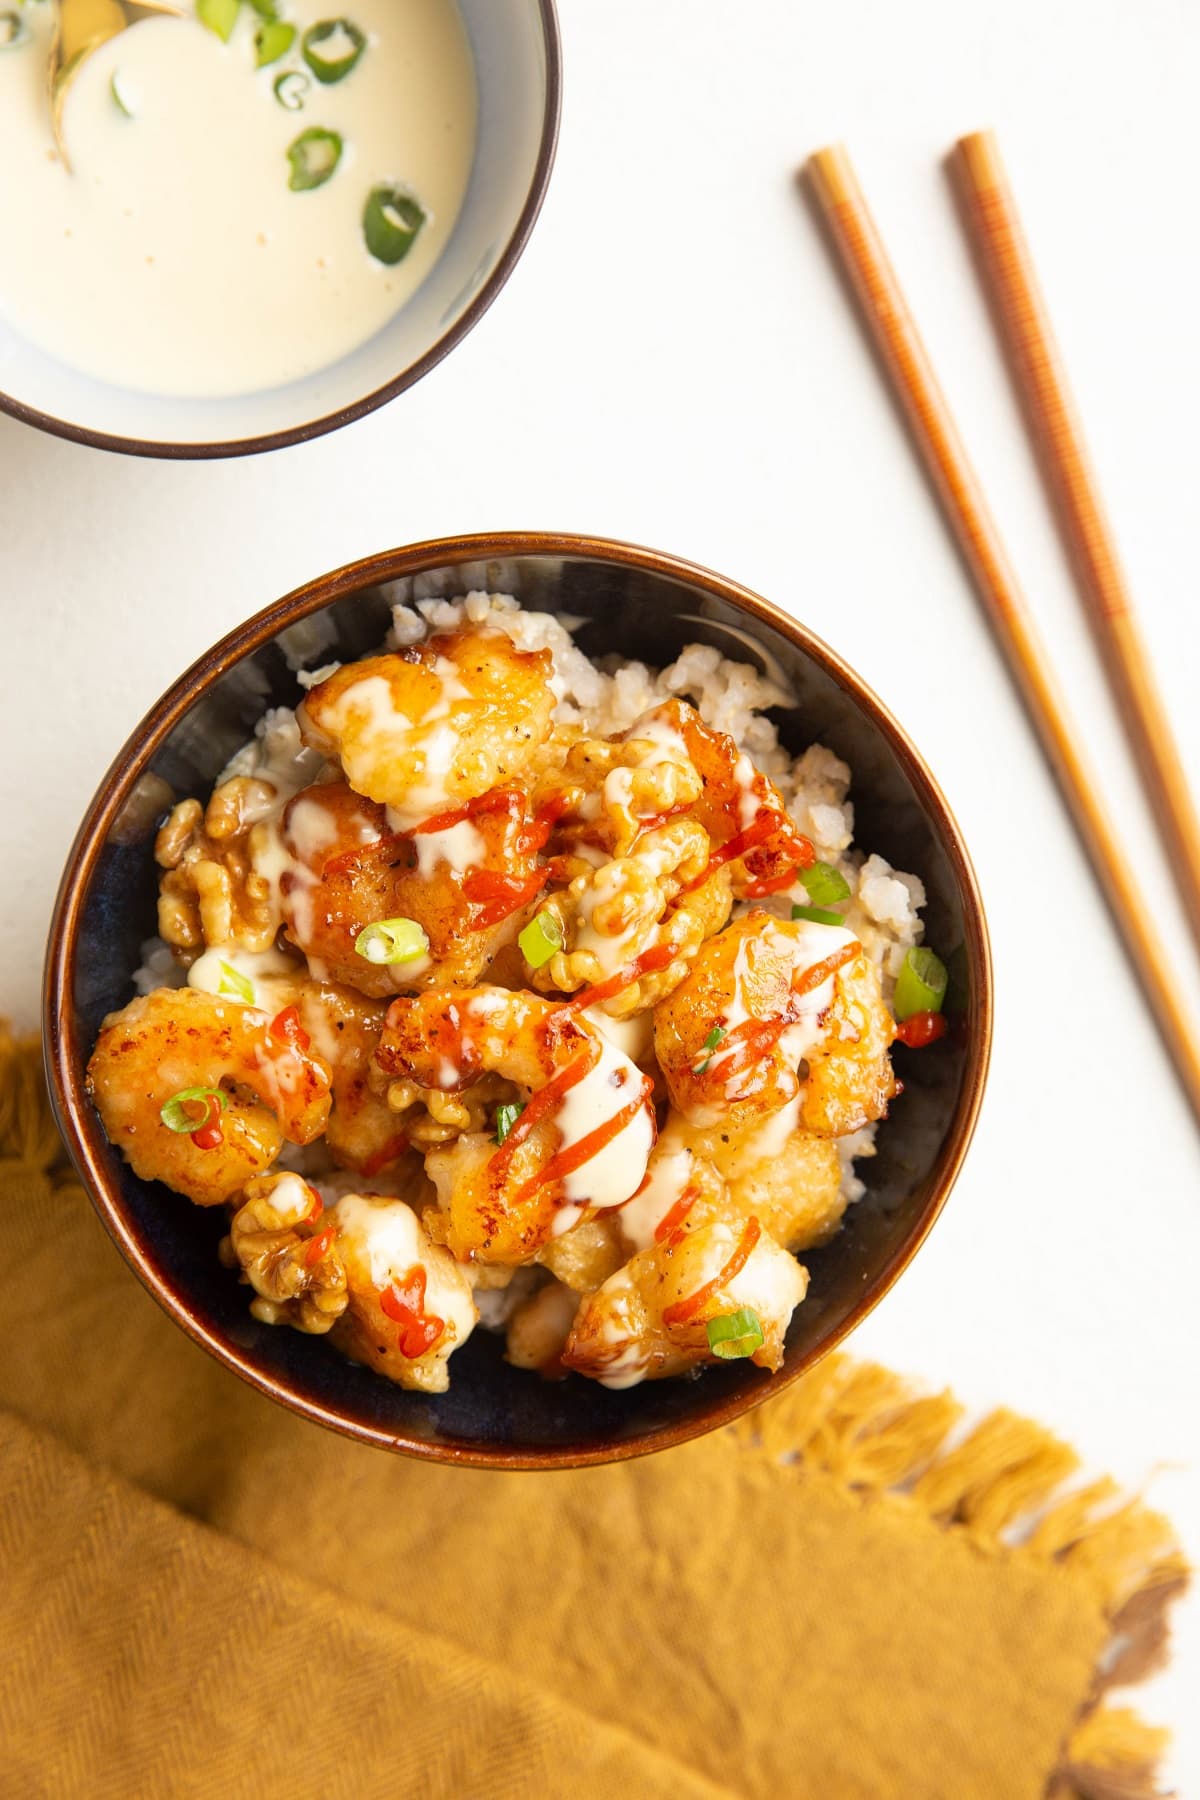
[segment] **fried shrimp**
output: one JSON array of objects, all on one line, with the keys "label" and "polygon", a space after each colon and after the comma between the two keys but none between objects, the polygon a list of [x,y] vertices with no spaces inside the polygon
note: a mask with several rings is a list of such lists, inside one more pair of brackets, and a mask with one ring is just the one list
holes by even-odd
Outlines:
[{"label": "fried shrimp", "polygon": [[[88,1066],[88,1085],[109,1138],[143,1180],[159,1180],[201,1205],[221,1204],[272,1164],[286,1140],[307,1145],[324,1130],[330,1111],[330,1070],[320,1057],[283,1036],[273,1035],[266,1012],[186,988],[156,990],[106,1018]],[[216,1096],[204,1117],[196,1116],[196,1130],[188,1131],[188,1114],[173,1128],[163,1121],[163,1109],[180,1095],[199,1090]]]},{"label": "fried shrimp", "polygon": [[548,1240],[592,1213],[623,1204],[641,1182],[656,1131],[648,1081],[636,1066],[577,1011],[522,993],[481,986],[467,991],[438,991],[396,1001],[390,1009],[376,1060],[383,1074],[450,1092],[463,1091],[484,1073],[495,1072],[513,1084],[519,1115],[511,1119],[501,1141],[478,1132],[463,1133],[451,1146],[430,1151],[425,1164],[449,1217],[445,1242],[459,1259],[516,1264],[531,1260]]},{"label": "fried shrimp", "polygon": [[[727,1121],[712,1127],[697,1127],[673,1115],[655,1151],[665,1157],[690,1152],[699,1166],[707,1165],[723,1179],[731,1202],[743,1216],[755,1215],[774,1239],[792,1252],[823,1245],[836,1232],[847,1204],[836,1140],[801,1129],[798,1122],[803,1089],[797,1098],[765,1120],[735,1127]],[[631,1212],[641,1203],[639,1198],[624,1211]]]},{"label": "fried shrimp", "polygon": [[416,1213],[402,1200],[352,1194],[341,1197],[329,1214],[348,1285],[349,1305],[333,1328],[333,1340],[344,1353],[404,1387],[431,1393],[445,1392],[449,1384],[447,1359],[469,1336],[479,1316],[468,1280],[451,1255],[431,1241]]},{"label": "fried shrimp", "polygon": [[782,921],[756,909],[702,946],[685,980],[655,1011],[655,1049],[674,1106],[691,1125],[708,1126],[726,1122],[740,1129],[795,1101],[804,1086],[798,1120],[807,1130],[834,1136],[881,1116],[895,1087],[888,1054],[895,1028],[882,1001],[877,978],[853,935],[839,927]]},{"label": "fried shrimp", "polygon": [[792,1314],[807,1290],[807,1272],[763,1230],[757,1218],[720,1219],[698,1202],[675,1223],[661,1222],[668,1229],[581,1303],[562,1354],[562,1364],[614,1388],[679,1374],[698,1364],[719,1359],[722,1323],[744,1335],[737,1354],[749,1354],[758,1366],[775,1370],[782,1360],[784,1337]]},{"label": "fried shrimp", "polygon": [[791,884],[797,868],[809,866],[815,860],[813,846],[793,822],[777,789],[729,736],[706,725],[694,707],[675,698],[646,713],[627,732],[627,739],[654,739],[664,753],[684,758],[700,778],[701,791],[690,814],[706,830],[712,846],[710,867],[729,863],[736,898],[760,896]]},{"label": "fried shrimp", "polygon": [[[471,985],[514,936],[550,875],[537,859],[550,827],[531,816],[521,788],[497,788],[402,833],[388,830],[384,809],[358,795],[342,782],[307,789],[290,801],[281,818],[281,852],[286,862],[278,882],[288,937],[335,979],[377,999],[447,984]],[[425,933],[428,951],[398,964],[373,963],[355,950],[360,935],[371,923],[396,918],[412,919]]]},{"label": "fried shrimp", "polygon": [[550,684],[551,659],[547,650],[521,651],[503,631],[479,630],[436,636],[413,648],[344,665],[310,690],[297,715],[306,741],[342,763],[348,783],[358,792],[397,811],[403,824],[417,823],[438,810],[459,805],[522,774],[549,733],[554,700]]}]

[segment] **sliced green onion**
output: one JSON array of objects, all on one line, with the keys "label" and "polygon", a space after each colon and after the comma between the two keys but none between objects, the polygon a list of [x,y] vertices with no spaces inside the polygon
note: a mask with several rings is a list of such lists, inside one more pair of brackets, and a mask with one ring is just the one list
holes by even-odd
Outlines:
[{"label": "sliced green onion", "polygon": [[25,22],[15,11],[0,11],[0,51],[15,48],[27,40],[30,34]]},{"label": "sliced green onion", "polygon": [[726,1027],[716,1024],[703,1042],[702,1049],[709,1053],[693,1066],[692,1073],[696,1075],[704,1074],[711,1060],[711,1054],[719,1045],[726,1034]]},{"label": "sliced green onion", "polygon": [[505,1103],[497,1106],[495,1118],[495,1140],[497,1144],[503,1144],[524,1109],[523,1105],[518,1103]]},{"label": "sliced green onion", "polygon": [[363,215],[363,230],[367,249],[372,256],[385,265],[393,265],[400,262],[409,252],[426,220],[425,210],[415,197],[400,188],[384,184],[373,188],[366,202]]},{"label": "sliced green onion", "polygon": [[286,110],[300,110],[304,103],[304,97],[311,85],[309,77],[300,70],[290,70],[281,73],[274,80],[273,89],[276,100]]},{"label": "sliced green onion", "polygon": [[563,949],[565,941],[562,925],[555,914],[545,911],[538,914],[519,934],[518,945],[528,964],[535,969],[539,969],[549,962],[554,955]]},{"label": "sliced green onion", "polygon": [[371,964],[400,964],[418,960],[427,954],[429,947],[428,937],[420,925],[412,919],[400,917],[375,922],[368,926],[358,935],[355,945],[356,952]]},{"label": "sliced green onion", "polygon": [[133,119],[136,111],[130,103],[129,95],[123,91],[120,73],[115,71],[110,80],[110,93],[114,103],[118,109],[126,118]]},{"label": "sliced green onion", "polygon": [[799,870],[798,876],[811,901],[818,905],[829,906],[849,898],[851,891],[849,885],[839,871],[827,863],[818,861],[808,868]]},{"label": "sliced green onion", "polygon": [[264,21],[275,21],[278,16],[278,9],[273,0],[249,0],[249,3],[256,14]]},{"label": "sliced green onion", "polygon": [[292,24],[274,19],[266,19],[257,29],[254,36],[256,67],[263,68],[277,61],[289,51],[296,35],[296,28]]},{"label": "sliced green onion", "polygon": [[845,921],[840,913],[814,906],[805,906],[793,904],[791,911],[792,920],[804,920],[823,925],[842,926]]},{"label": "sliced green onion", "polygon": [[287,155],[292,167],[288,187],[294,191],[307,191],[321,186],[333,176],[342,155],[343,141],[340,135],[324,128],[314,127],[303,132],[288,146]]},{"label": "sliced green onion", "polygon": [[709,1347],[713,1354],[722,1359],[737,1359],[752,1356],[764,1341],[764,1334],[758,1317],[752,1309],[744,1309],[709,1320],[706,1329]]},{"label": "sliced green onion", "polygon": [[255,1000],[255,991],[252,981],[228,962],[223,960],[219,962],[220,975],[217,991],[219,995],[226,995],[237,998],[248,1005],[253,1005]]},{"label": "sliced green onion", "polygon": [[[228,1097],[222,1089],[207,1087],[195,1087],[179,1091],[164,1103],[160,1110],[160,1119],[167,1128],[176,1133],[185,1134],[198,1130],[207,1122],[210,1116],[210,1101],[216,1100],[222,1112],[228,1107]],[[188,1113],[187,1107],[201,1105],[205,1108],[201,1117]]]},{"label": "sliced green onion", "polygon": [[318,22],[305,32],[301,41],[301,50],[305,61],[316,78],[325,85],[341,81],[353,70],[366,48],[366,37],[354,24],[343,18]]},{"label": "sliced green onion", "polygon": [[948,978],[947,968],[931,949],[921,946],[909,949],[901,966],[893,997],[893,1009],[896,1019],[901,1022],[916,1013],[940,1011],[945,997]]},{"label": "sliced green onion", "polygon": [[215,33],[222,41],[228,43],[236,23],[240,7],[240,0],[196,0],[196,16],[199,22]]}]

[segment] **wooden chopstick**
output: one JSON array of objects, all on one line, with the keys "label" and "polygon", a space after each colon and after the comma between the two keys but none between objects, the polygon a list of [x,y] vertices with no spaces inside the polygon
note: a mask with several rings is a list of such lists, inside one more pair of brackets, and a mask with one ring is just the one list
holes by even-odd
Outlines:
[{"label": "wooden chopstick", "polygon": [[1195,940],[1200,946],[1200,827],[1182,760],[1156,683],[1061,358],[993,131],[982,131],[959,139],[955,165],[964,212],[1024,406],[1028,425],[1108,675]]},{"label": "wooden chopstick", "polygon": [[928,470],[1097,875],[1137,977],[1145,992],[1187,1097],[1200,1122],[1200,1040],[1178,995],[1171,967],[1149,925],[1143,894],[1132,878],[1120,842],[1108,818],[997,529],[844,148],[837,146],[818,151],[806,165],[814,190]]}]

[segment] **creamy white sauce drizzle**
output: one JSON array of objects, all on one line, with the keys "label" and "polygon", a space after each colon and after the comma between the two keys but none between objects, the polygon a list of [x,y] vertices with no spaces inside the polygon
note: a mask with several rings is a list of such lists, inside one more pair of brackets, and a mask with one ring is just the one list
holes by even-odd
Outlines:
[{"label": "creamy white sauce drizzle", "polygon": [[[562,1186],[567,1205],[559,1209],[556,1232],[567,1229],[558,1222],[574,1205],[606,1209],[623,1204],[642,1182],[655,1135],[649,1109],[642,1105],[632,1119],[582,1165],[564,1178]],[[643,1092],[644,1082],[639,1070],[606,1039],[595,1067],[563,1095],[554,1117],[561,1134],[560,1151],[565,1151],[605,1125]]]},{"label": "creamy white sauce drizzle", "polygon": [[484,864],[487,852],[483,836],[471,820],[464,820],[439,832],[418,833],[411,839],[416,852],[418,872],[425,879],[429,880],[440,865],[444,864],[457,874],[464,874]]},{"label": "creamy white sauce drizzle", "polygon": [[656,1154],[651,1168],[649,1181],[644,1189],[622,1207],[618,1220],[623,1238],[632,1252],[648,1249],[654,1243],[656,1230],[687,1188],[692,1173],[693,1153],[687,1149]]},{"label": "creamy white sauce drizzle", "polygon": [[[191,988],[269,1012],[277,998],[280,1006],[287,1002],[279,996],[290,993],[291,984],[306,972],[302,964],[274,948],[258,953],[248,952],[227,944],[205,950],[187,971],[187,985]],[[226,973],[230,968],[250,984],[250,999],[244,999]]]},{"label": "creamy white sauce drizzle", "polygon": [[388,805],[387,822],[393,831],[406,831],[456,804],[447,784],[463,740],[452,718],[455,704],[473,699],[453,661],[437,654],[429,670],[440,682],[440,691],[433,704],[413,718],[399,706],[390,683],[381,675],[370,675],[346,686],[326,715],[329,730],[340,738],[340,755],[350,784],[364,794],[378,787],[381,767],[392,761],[403,767],[404,805]]},{"label": "creamy white sauce drizzle", "polygon": [[[722,1064],[737,1052],[738,1039],[733,1034],[751,1018],[745,999],[746,982],[756,958],[763,953],[788,957],[795,975],[799,975],[859,940],[847,929],[798,920],[787,934],[768,922],[757,936],[745,936],[739,944],[734,966],[731,998],[723,1019],[726,1037],[710,1054],[710,1071],[719,1076]],[[835,975],[829,975],[816,987],[795,999],[796,1021],[781,1034],[779,1048],[785,1060],[794,1068],[824,1038],[827,1029],[824,1018],[834,998]],[[737,1071],[725,1084],[726,1099],[738,1099],[746,1071]]]},{"label": "creamy white sauce drizzle", "polygon": [[[228,46],[191,18],[146,18],[94,51],[73,80],[63,112],[70,171],[55,152],[46,83],[55,6],[21,6],[32,39],[0,54],[0,216],[0,312],[22,334],[62,360],[120,386],[165,394],[213,396],[261,391],[330,365],[377,332],[426,278],[448,239],[466,191],[475,145],[476,89],[467,35],[453,0],[354,0],[346,14],[369,39],[358,64],[344,80],[325,86],[309,76],[300,55],[300,33],[331,14],[321,0],[286,0],[281,11],[298,36],[287,56],[256,72],[253,39],[259,18],[245,5]],[[429,215],[406,259],[388,268],[368,254],[361,219],[369,191],[383,183],[408,187]],[[330,180],[305,192],[290,190],[288,146],[311,127],[338,133],[345,148]],[[309,78],[301,111],[287,111],[274,97],[275,78],[294,68]],[[112,95],[114,77],[134,116],[126,117]]]},{"label": "creamy white sauce drizzle", "polygon": [[267,1197],[268,1202],[284,1224],[292,1225],[307,1217],[313,1210],[312,1193],[306,1183],[297,1173],[284,1173],[278,1178]]},{"label": "creamy white sauce drizzle", "polygon": [[415,1212],[402,1201],[345,1194],[331,1210],[330,1218],[338,1226],[338,1243],[347,1262],[348,1276],[352,1271],[380,1292],[419,1264],[426,1272],[425,1311],[446,1321],[447,1333],[432,1353],[440,1356],[464,1342],[478,1318],[469,1283],[448,1252],[430,1242]]}]

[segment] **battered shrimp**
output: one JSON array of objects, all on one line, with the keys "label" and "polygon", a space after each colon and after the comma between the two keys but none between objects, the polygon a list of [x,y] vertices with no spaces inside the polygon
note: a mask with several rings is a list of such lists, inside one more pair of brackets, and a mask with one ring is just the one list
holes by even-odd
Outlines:
[{"label": "battered shrimp", "polygon": [[318,1193],[293,1172],[254,1178],[247,1184],[243,1203],[233,1217],[229,1238],[222,1243],[223,1261],[239,1268],[257,1295],[249,1310],[264,1323],[289,1325],[314,1336],[328,1332],[347,1307],[347,1277],[335,1242],[336,1231],[322,1223],[323,1204]]},{"label": "battered shrimp", "polygon": [[691,1125],[746,1127],[793,1102],[804,1088],[796,1121],[807,1130],[825,1135],[841,1135],[883,1115],[895,1087],[888,1053],[895,1028],[882,999],[877,977],[853,935],[839,927],[782,921],[756,909],[702,946],[685,981],[655,1011],[655,1050],[674,1106]]},{"label": "battered shrimp", "polygon": [[369,1085],[371,1062],[383,1028],[386,1006],[365,999],[347,987],[302,980],[296,984],[296,1006],[300,1029],[331,1069],[331,1107],[324,1140],[335,1164],[372,1178],[393,1164],[406,1150],[408,1141],[389,1106]]},{"label": "battered shrimp", "polygon": [[[452,812],[438,815],[403,833],[388,830],[385,809],[339,782],[315,786],[295,796],[283,812],[279,843],[284,865],[278,881],[281,907],[289,938],[336,980],[378,999],[439,985],[471,985],[520,929],[550,873],[537,859],[550,828],[529,815],[526,795],[519,786],[491,790]],[[369,924],[389,918],[412,918],[427,934],[428,954],[401,964],[373,964],[355,951],[359,935]]]},{"label": "battered shrimp", "polygon": [[397,811],[402,824],[415,824],[434,813],[465,802],[520,775],[549,733],[554,701],[551,688],[552,660],[548,650],[520,651],[505,633],[493,630],[467,630],[439,636],[397,654],[377,656],[343,666],[311,689],[297,714],[305,740],[341,762],[350,785],[360,793]]},{"label": "battered shrimp", "polygon": [[[325,1127],[330,1111],[330,1072],[327,1064],[309,1049],[271,1031],[267,1013],[190,988],[156,990],[106,1018],[88,1066],[88,1085],[108,1137],[143,1180],[159,1180],[202,1206],[221,1204],[271,1165],[286,1139],[298,1145],[309,1144]],[[183,1090],[219,1089],[222,1107],[214,1119],[197,1120],[197,1134],[170,1129],[161,1118],[161,1108]]]},{"label": "battered shrimp", "polygon": [[707,726],[693,706],[674,698],[640,717],[626,735],[628,739],[653,738],[659,745],[684,755],[701,780],[701,793],[689,812],[707,833],[712,845],[712,863],[729,863],[735,897],[755,897],[774,891],[794,881],[796,868],[811,866],[815,852],[788,814],[782,797],[769,778],[756,769],[747,754],[739,750],[732,738]]},{"label": "battered shrimp", "polygon": [[376,1060],[382,1073],[448,1092],[465,1091],[482,1073],[496,1072],[510,1082],[523,1107],[501,1142],[480,1132],[466,1132],[451,1145],[429,1152],[425,1167],[449,1216],[444,1240],[459,1259],[512,1264],[530,1261],[547,1242],[588,1214],[621,1205],[641,1183],[656,1131],[649,1080],[583,1016],[529,994],[480,986],[472,990],[433,992],[395,1002],[389,1012]]},{"label": "battered shrimp", "polygon": [[[835,1140],[800,1129],[798,1121],[803,1089],[792,1102],[762,1121],[739,1126],[726,1123],[699,1128],[673,1114],[656,1148],[656,1157],[688,1153],[720,1175],[736,1210],[745,1217],[754,1215],[777,1242],[793,1252],[820,1246],[835,1234],[846,1207],[841,1164]],[[625,1209],[626,1213],[640,1204],[640,1198]]]},{"label": "battered shrimp", "polygon": [[469,1336],[479,1316],[467,1278],[448,1252],[432,1243],[415,1211],[402,1201],[373,1196],[344,1195],[329,1213],[348,1284],[349,1306],[333,1328],[333,1340],[344,1353],[405,1388],[440,1394],[448,1389],[447,1359]]},{"label": "battered shrimp", "polygon": [[616,1388],[678,1374],[719,1356],[710,1344],[709,1325],[748,1311],[753,1317],[749,1338],[738,1347],[763,1369],[779,1368],[789,1318],[807,1290],[807,1272],[763,1230],[757,1218],[729,1220],[711,1217],[692,1223],[700,1204],[581,1303],[561,1358],[564,1366]]}]

